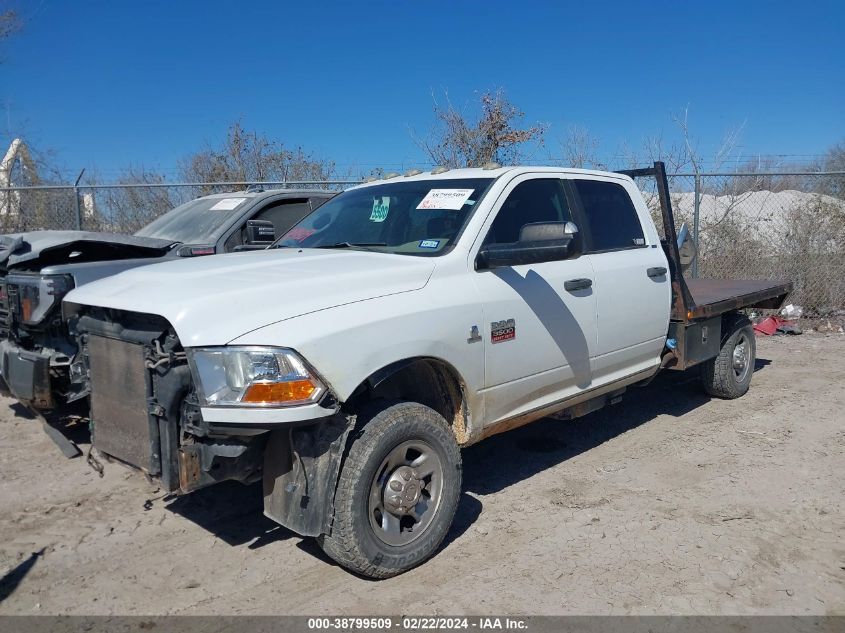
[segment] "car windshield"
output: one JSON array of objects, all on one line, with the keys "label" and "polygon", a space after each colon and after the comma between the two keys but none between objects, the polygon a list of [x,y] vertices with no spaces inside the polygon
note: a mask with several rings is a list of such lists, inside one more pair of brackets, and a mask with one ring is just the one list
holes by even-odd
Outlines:
[{"label": "car windshield", "polygon": [[136,236],[165,239],[185,243],[206,243],[216,241],[221,231],[232,222],[233,218],[241,214],[248,197],[234,193],[226,197],[201,198],[190,201],[174,208],[135,233]]},{"label": "car windshield", "polygon": [[477,204],[492,183],[494,178],[474,178],[470,179],[446,179],[391,182],[349,190],[330,200],[290,230],[276,243],[275,247],[330,248],[360,248],[383,252],[424,256],[440,255],[453,244]]}]

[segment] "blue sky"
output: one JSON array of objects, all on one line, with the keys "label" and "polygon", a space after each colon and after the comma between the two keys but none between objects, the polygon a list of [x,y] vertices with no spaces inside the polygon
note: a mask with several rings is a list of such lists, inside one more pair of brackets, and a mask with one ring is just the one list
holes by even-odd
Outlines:
[{"label": "blue sky", "polygon": [[670,114],[689,106],[691,127],[705,154],[714,150],[727,130],[744,124],[739,151],[744,155],[781,154],[789,161],[807,161],[845,137],[845,2],[810,3],[733,1],[689,2],[515,2],[455,0],[451,2],[322,2],[122,1],[0,0],[0,7],[16,7],[26,20],[23,31],[0,45],[0,102],[3,108],[2,141],[12,134],[25,134],[34,146],[54,150],[68,176],[86,166],[108,179],[130,164],[159,169],[173,177],[178,160],[207,143],[219,143],[228,125],[239,118],[246,127],[335,160],[341,168],[408,167],[425,162],[408,131],[425,132],[432,124],[432,97],[447,91],[454,105],[469,107],[479,92],[500,87],[526,114],[526,121],[550,124],[546,145],[534,161],[561,155],[559,142],[571,125],[583,126],[600,139],[603,158],[612,159],[622,141],[638,147],[646,135],[676,135]]}]

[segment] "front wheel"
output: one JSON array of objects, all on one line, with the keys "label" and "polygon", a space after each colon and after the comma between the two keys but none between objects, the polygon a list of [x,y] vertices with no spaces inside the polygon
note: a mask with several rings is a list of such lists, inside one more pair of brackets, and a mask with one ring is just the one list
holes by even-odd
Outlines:
[{"label": "front wheel", "polygon": [[723,334],[721,347],[718,356],[702,364],[701,369],[702,384],[707,394],[726,399],[733,399],[744,395],[749,389],[756,359],[756,343],[754,331],[750,319],[738,314],[735,318],[724,321],[725,330]]},{"label": "front wheel", "polygon": [[442,416],[430,408],[414,402],[386,402],[363,414],[361,431],[354,437],[340,474],[335,499],[335,512],[331,533],[317,540],[325,552],[341,565],[353,571],[372,578],[387,578],[411,569],[429,558],[441,544],[453,520],[460,495],[461,481],[461,455],[452,431]]}]

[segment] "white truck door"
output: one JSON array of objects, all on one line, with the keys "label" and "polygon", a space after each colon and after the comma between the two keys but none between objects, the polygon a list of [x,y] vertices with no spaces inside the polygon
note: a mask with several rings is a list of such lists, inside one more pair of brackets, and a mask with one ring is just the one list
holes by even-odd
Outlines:
[{"label": "white truck door", "polygon": [[[474,271],[473,275],[483,304],[484,324],[479,328],[485,350],[484,424],[491,424],[555,402],[589,387],[592,381],[590,361],[596,346],[596,300],[592,286],[593,272],[588,257],[581,256],[566,260]],[[515,179],[503,193],[481,233],[481,244],[517,242],[523,225],[534,222],[567,221],[572,219],[561,179],[545,176],[525,175]]]},{"label": "white truck door", "polygon": [[[628,181],[609,178],[603,179],[574,178],[570,181],[581,210],[584,246],[594,270],[594,286],[597,304],[597,344],[592,363],[594,382],[598,386],[656,366],[665,342],[670,310],[671,288],[667,261],[647,209],[634,185]],[[639,210],[633,201],[641,202]]]}]

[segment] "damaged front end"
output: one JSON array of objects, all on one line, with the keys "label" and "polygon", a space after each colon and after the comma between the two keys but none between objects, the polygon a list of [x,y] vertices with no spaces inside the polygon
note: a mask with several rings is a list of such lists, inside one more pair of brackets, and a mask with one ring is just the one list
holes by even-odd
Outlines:
[{"label": "damaged front end", "polygon": [[61,274],[48,275],[14,272],[0,278],[0,373],[3,391],[35,409],[44,411],[54,409],[59,402],[73,401],[69,390],[68,369],[76,350],[62,320],[60,306],[62,297],[74,287],[73,276]]},{"label": "damaged front end", "polygon": [[239,423],[236,419],[223,424],[207,420],[202,411],[208,400],[195,376],[196,362],[188,357],[196,351],[184,349],[171,325],[159,316],[85,306],[70,322],[82,352],[72,371],[82,391],[90,395],[90,423],[94,448],[159,480],[164,491],[183,494],[229,479],[247,484],[263,480],[266,515],[298,533],[313,536],[326,533],[330,526],[334,491],[347,436],[355,419],[340,412],[329,392],[320,397],[329,415],[316,419],[294,421],[289,410],[275,418],[273,410],[265,410],[262,422]]},{"label": "damaged front end", "polygon": [[90,415],[93,445],[100,451],[160,479],[164,490],[187,492],[226,479],[233,479],[247,483],[260,479],[263,442],[261,434],[234,436],[217,434],[202,419],[185,352],[172,328],[163,318],[150,315],[94,309],[74,322],[82,351],[78,366],[71,372],[85,383],[90,396]]},{"label": "damaged front end", "polygon": [[61,314],[61,303],[64,296],[76,286],[149,262],[149,258],[164,257],[172,246],[173,242],[139,237],[79,231],[38,231],[34,232],[0,236],[0,392],[16,398],[29,407],[43,413],[86,414],[85,403],[69,406],[83,397],[74,390],[69,370],[77,350]]}]

